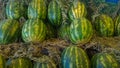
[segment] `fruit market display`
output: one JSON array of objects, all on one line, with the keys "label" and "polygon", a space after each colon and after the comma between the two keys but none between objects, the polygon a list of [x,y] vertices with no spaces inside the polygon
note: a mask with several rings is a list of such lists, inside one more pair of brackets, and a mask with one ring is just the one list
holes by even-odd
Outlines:
[{"label": "fruit market display", "polygon": [[0,68],[120,68],[120,1],[118,0],[4,0],[0,1]]}]

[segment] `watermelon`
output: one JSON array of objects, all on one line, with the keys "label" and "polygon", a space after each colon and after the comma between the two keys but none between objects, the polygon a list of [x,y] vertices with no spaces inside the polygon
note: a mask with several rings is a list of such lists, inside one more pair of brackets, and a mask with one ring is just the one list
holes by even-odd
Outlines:
[{"label": "watermelon", "polygon": [[10,59],[6,62],[9,64],[6,64],[7,68],[33,68],[32,65],[32,63],[30,59],[26,58],[18,57],[20,58]]},{"label": "watermelon", "polygon": [[79,19],[81,17],[86,17],[87,13],[87,11],[86,7],[84,3],[79,1],[74,1],[71,6],[68,12],[68,16],[70,20]]},{"label": "watermelon", "polygon": [[116,36],[120,36],[120,15],[118,15],[115,21],[115,34]]},{"label": "watermelon", "polygon": [[20,28],[20,23],[18,21],[10,19],[5,19],[7,20],[2,20],[0,23],[0,44],[8,44],[14,42],[16,42],[17,38],[18,39]]},{"label": "watermelon", "polygon": [[4,57],[1,55],[0,56],[0,68],[6,68],[6,64],[5,66],[6,61]]},{"label": "watermelon", "polygon": [[46,17],[47,9],[46,5],[45,0],[32,0],[29,5],[28,8],[28,18],[32,19],[30,18],[36,18],[43,19],[43,21]]},{"label": "watermelon", "polygon": [[75,44],[84,44],[90,41],[91,38],[93,34],[93,30],[91,22],[85,18],[79,18],[81,19],[77,19],[73,20],[74,21],[70,24],[69,37],[70,41]]},{"label": "watermelon", "polygon": [[64,49],[62,53],[61,61],[61,65],[62,67],[60,68],[90,68],[90,65],[88,57],[84,50],[76,46],[72,45],[73,46],[70,46]]},{"label": "watermelon", "polygon": [[46,35],[46,26],[42,20],[38,19],[28,19],[24,24],[22,28],[22,37],[23,41],[27,43],[32,43],[30,42],[35,43],[39,43],[43,41],[45,39]]},{"label": "watermelon", "polygon": [[27,6],[26,6],[24,1],[16,0],[9,0],[6,6],[6,12],[7,18],[12,19],[19,19],[21,17],[26,17],[27,15]]},{"label": "watermelon", "polygon": [[113,36],[114,32],[114,23],[111,17],[107,15],[103,14],[99,15],[99,16],[95,18],[95,22],[94,23],[95,29],[98,35],[102,37],[108,37]]},{"label": "watermelon", "polygon": [[98,53],[96,54],[92,57],[91,64],[92,67],[90,68],[120,68],[119,64],[118,63],[115,58],[115,57],[112,56],[112,55],[105,53]]},{"label": "watermelon", "polygon": [[51,24],[55,26],[60,26],[62,22],[61,23],[62,19],[62,14],[60,6],[56,0],[52,0],[49,4],[48,9],[48,18]]},{"label": "watermelon", "polygon": [[33,68],[57,68],[56,65],[52,59],[47,56],[43,56],[43,57],[39,59],[39,60],[34,62],[34,64]]},{"label": "watermelon", "polygon": [[70,25],[66,23],[64,24],[62,24],[58,31],[58,34],[61,39],[65,39],[68,40],[69,38],[69,31]]}]

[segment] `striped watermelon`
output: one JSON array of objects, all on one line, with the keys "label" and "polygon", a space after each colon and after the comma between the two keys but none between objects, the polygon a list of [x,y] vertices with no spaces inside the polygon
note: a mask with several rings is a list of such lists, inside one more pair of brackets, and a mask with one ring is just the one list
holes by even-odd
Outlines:
[{"label": "striped watermelon", "polygon": [[28,7],[28,18],[31,18],[29,19],[34,18],[45,19],[46,17],[47,8],[46,5],[45,0],[32,0]]},{"label": "striped watermelon", "polygon": [[92,26],[90,21],[85,18],[79,18],[81,19],[77,19],[73,20],[73,21],[70,26],[69,36],[69,40],[70,39],[72,43],[77,44],[84,44],[88,42],[88,40],[89,42],[93,34],[93,31]]},{"label": "striped watermelon", "polygon": [[20,29],[19,31],[20,27],[20,25],[18,21],[9,19],[7,19],[0,22],[0,44],[6,44],[14,42],[17,40],[19,33]]},{"label": "striped watermelon", "polygon": [[61,23],[62,19],[62,14],[61,9],[57,1],[56,0],[52,0],[49,4],[48,9],[48,18],[52,25],[56,26],[60,26],[62,22]]},{"label": "striped watermelon", "polygon": [[33,68],[32,65],[32,63],[30,59],[26,58],[23,58],[19,57],[21,58],[11,59],[12,60],[8,59],[10,60],[6,63],[8,63],[7,68]]},{"label": "striped watermelon", "polygon": [[115,21],[115,34],[116,36],[120,36],[120,15],[118,15]]},{"label": "striped watermelon", "polygon": [[25,3],[24,1],[16,0],[9,0],[6,6],[6,12],[7,18],[14,19],[18,19],[23,16],[24,17],[28,16],[27,15],[27,11],[26,13],[27,10],[27,6],[26,8]]},{"label": "striped watermelon", "polygon": [[46,26],[43,22],[42,20],[36,19],[28,19],[24,24],[22,30],[22,39],[26,42],[31,43],[29,42],[36,43],[41,42],[45,39],[46,35]]},{"label": "striped watermelon", "polygon": [[93,56],[91,61],[92,65],[91,63],[92,68],[120,68],[120,66],[119,66],[117,61],[116,60],[112,55],[105,53],[97,53],[97,54]]},{"label": "striped watermelon", "polygon": [[43,57],[39,59],[39,60],[34,62],[34,64],[33,68],[57,68],[55,62],[54,64],[53,60],[46,56],[43,56]]},{"label": "striped watermelon", "polygon": [[62,67],[60,68],[90,68],[89,60],[87,55],[84,50],[76,46],[70,46],[66,48],[62,53],[61,61],[61,65]]},{"label": "striped watermelon", "polygon": [[69,31],[70,25],[66,23],[64,25],[63,23],[59,29],[58,34],[61,39],[65,39],[68,40],[69,38]]},{"label": "striped watermelon", "polygon": [[114,23],[111,17],[107,15],[103,14],[102,14],[97,17],[96,18],[94,23],[95,29],[97,33],[99,36],[108,37],[113,36],[114,32]]},{"label": "striped watermelon", "polygon": [[5,66],[6,61],[4,57],[1,55],[0,56],[0,68],[6,68],[6,64]]},{"label": "striped watermelon", "polygon": [[68,18],[69,16],[70,20],[79,19],[81,17],[86,17],[87,13],[87,8],[86,10],[85,4],[79,1],[74,1],[68,12]]}]

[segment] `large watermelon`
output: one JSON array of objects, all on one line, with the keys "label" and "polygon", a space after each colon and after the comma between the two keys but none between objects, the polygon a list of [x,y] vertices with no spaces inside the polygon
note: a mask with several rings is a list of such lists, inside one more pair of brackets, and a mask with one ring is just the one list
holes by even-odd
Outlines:
[{"label": "large watermelon", "polygon": [[62,19],[62,14],[60,6],[56,0],[52,0],[49,4],[48,9],[48,18],[50,21],[52,25],[56,26],[60,26],[62,22],[61,23]]},{"label": "large watermelon", "polygon": [[28,18],[34,18],[45,19],[46,17],[47,8],[46,5],[45,0],[32,0],[29,5],[28,8]]},{"label": "large watermelon", "polygon": [[27,15],[27,8],[24,1],[22,0],[9,0],[6,6],[6,12],[7,18],[14,19],[18,19],[23,16],[24,17],[28,16]]},{"label": "large watermelon", "polygon": [[9,19],[7,19],[0,22],[0,44],[6,44],[14,42],[17,40],[19,33],[20,29],[19,31],[20,27],[20,25],[18,21]]},{"label": "large watermelon", "polygon": [[78,1],[74,1],[68,12],[68,17],[69,15],[70,20],[79,19],[81,17],[86,17],[87,11],[85,6],[83,2]]},{"label": "large watermelon", "polygon": [[65,49],[62,53],[61,61],[61,65],[62,67],[60,68],[90,68],[90,65],[88,57],[84,50],[78,47],[73,45],[74,46],[70,46]]},{"label": "large watermelon", "polygon": [[5,66],[6,61],[4,57],[1,55],[0,56],[0,68],[6,68],[6,64]]},{"label": "large watermelon", "polygon": [[52,59],[46,56],[43,56],[43,57],[39,59],[39,60],[34,62],[34,67],[32,68],[57,68],[56,65]]},{"label": "large watermelon", "polygon": [[120,36],[120,15],[118,15],[115,21],[115,34],[116,36]]},{"label": "large watermelon", "polygon": [[88,42],[88,40],[89,42],[93,34],[93,29],[90,21],[85,18],[79,18],[81,19],[77,19],[73,20],[73,21],[70,26],[69,39],[70,39],[72,43],[77,44],[84,44]]},{"label": "large watermelon", "polygon": [[111,17],[107,15],[103,14],[102,14],[97,17],[96,18],[94,23],[95,29],[97,33],[99,36],[108,37],[113,36],[114,32],[114,23]]},{"label": "large watermelon", "polygon": [[91,65],[92,67],[90,68],[120,68],[120,66],[119,66],[117,61],[116,60],[112,55],[105,53],[97,53],[97,54],[93,56],[91,62],[92,64]]},{"label": "large watermelon", "polygon": [[19,57],[21,58],[9,59],[8,61],[6,65],[7,65],[7,68],[33,68],[32,65],[32,63],[30,59],[26,58],[23,58]]},{"label": "large watermelon", "polygon": [[24,24],[22,30],[22,39],[26,42],[31,43],[29,42],[35,43],[39,43],[43,41],[45,39],[46,35],[46,26],[43,22],[42,20],[36,19],[28,19]]}]

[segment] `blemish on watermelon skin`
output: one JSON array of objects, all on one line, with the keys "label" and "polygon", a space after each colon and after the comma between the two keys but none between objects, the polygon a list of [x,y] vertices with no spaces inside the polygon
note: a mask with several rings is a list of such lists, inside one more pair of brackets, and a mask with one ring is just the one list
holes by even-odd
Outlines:
[{"label": "blemish on watermelon skin", "polygon": [[105,0],[105,2],[113,3],[118,4],[118,3],[120,0]]}]

